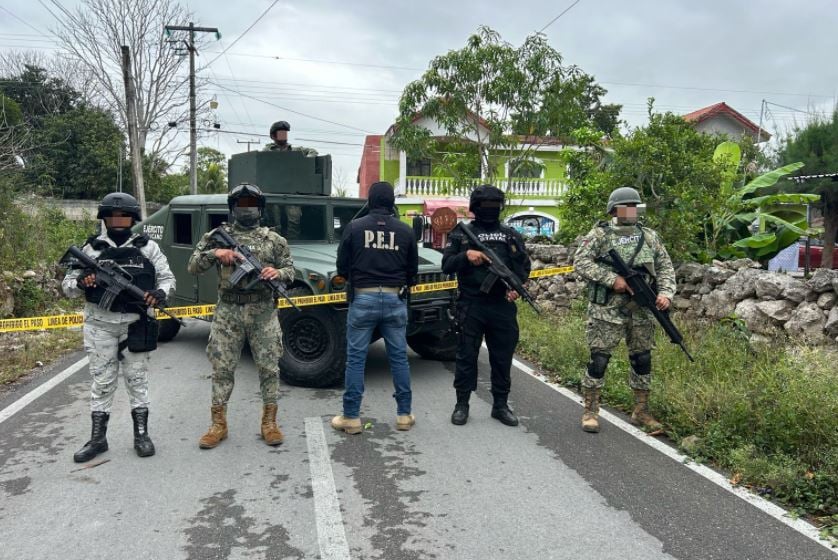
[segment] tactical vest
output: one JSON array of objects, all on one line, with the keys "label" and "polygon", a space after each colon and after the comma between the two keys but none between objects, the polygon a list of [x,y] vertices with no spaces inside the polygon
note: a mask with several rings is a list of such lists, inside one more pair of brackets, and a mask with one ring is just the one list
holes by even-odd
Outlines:
[{"label": "tactical vest", "polygon": [[[132,283],[143,291],[149,291],[156,288],[156,271],[152,262],[141,253],[141,248],[148,243],[148,237],[141,235],[134,238],[127,246],[113,247],[104,240],[96,238],[88,240],[88,244],[95,250],[100,251],[99,256],[95,258],[100,264],[111,263],[118,265],[132,277]],[[120,294],[111,305],[110,311],[135,313],[141,311],[144,306],[143,302],[131,299],[127,294]],[[98,285],[85,291],[85,300],[98,305],[106,289]]]},{"label": "tactical vest", "polygon": [[[495,230],[488,231],[479,226],[468,225],[481,242],[487,246],[515,273],[519,274],[514,261],[517,254],[521,249],[515,244],[514,230],[510,227],[500,223]],[[486,266],[471,267],[458,275],[461,295],[468,297],[488,297],[493,300],[504,300],[506,296],[506,288],[502,281],[497,280],[488,295],[480,292],[480,288],[490,273]],[[468,238],[463,235],[462,240],[462,245],[464,252],[470,249],[479,250],[475,247],[472,247]],[[527,281],[524,277],[521,281]]]},{"label": "tactical vest", "polygon": [[[607,251],[614,248],[628,265],[636,269],[645,269],[646,274],[652,278],[656,276],[654,263],[655,259],[654,251],[651,244],[650,234],[647,230],[645,233],[639,224],[629,225],[613,225],[610,221],[599,225],[606,231],[607,239],[601,257],[607,260]],[[642,245],[638,252],[638,245],[642,239]]]},{"label": "tactical vest", "polygon": [[[641,224],[625,225],[614,225],[608,220],[597,225],[606,233],[605,241],[596,260],[608,266],[613,266],[608,256],[608,251],[614,248],[631,268],[643,272],[646,280],[654,290],[656,290],[654,254],[651,244],[650,233],[643,230]],[[607,304],[610,300],[612,292],[612,287],[589,281],[588,288],[589,301],[601,305]]]},{"label": "tactical vest", "polygon": [[[270,229],[263,226],[248,228],[237,227],[227,223],[220,225],[237,243],[248,248],[263,265],[275,267],[278,263],[274,263],[274,245],[270,239]],[[237,268],[233,265],[222,265],[219,260],[217,264],[219,286],[219,290],[224,293],[245,294],[260,294],[268,298],[274,294],[271,289],[265,282],[258,282],[248,290],[243,289],[255,277],[254,273],[234,287],[230,285],[230,277]]]}]

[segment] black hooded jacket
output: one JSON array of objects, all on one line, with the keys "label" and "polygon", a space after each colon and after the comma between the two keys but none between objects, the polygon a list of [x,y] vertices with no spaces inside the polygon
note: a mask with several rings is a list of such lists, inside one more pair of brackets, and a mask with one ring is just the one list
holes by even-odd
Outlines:
[{"label": "black hooded jacket", "polygon": [[348,279],[352,288],[374,287],[379,286],[398,287],[415,285],[418,268],[418,248],[412,229],[392,215],[393,199],[391,194],[380,199],[371,188],[369,200],[370,212],[367,216],[354,220],[346,227],[337,255],[337,273]]}]

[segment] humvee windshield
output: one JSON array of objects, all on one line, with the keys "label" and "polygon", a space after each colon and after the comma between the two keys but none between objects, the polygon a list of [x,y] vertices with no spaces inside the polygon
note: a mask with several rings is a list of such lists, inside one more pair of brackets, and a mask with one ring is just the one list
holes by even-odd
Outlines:
[{"label": "humvee windshield", "polygon": [[359,211],[362,206],[362,202],[350,204],[335,204],[332,208],[332,214],[331,223],[326,223],[329,219],[326,204],[312,204],[309,200],[304,204],[296,204],[291,201],[272,202],[269,200],[266,205],[263,220],[263,225],[272,228],[290,242],[307,241],[324,241],[331,240],[338,241],[342,238],[343,229]]}]

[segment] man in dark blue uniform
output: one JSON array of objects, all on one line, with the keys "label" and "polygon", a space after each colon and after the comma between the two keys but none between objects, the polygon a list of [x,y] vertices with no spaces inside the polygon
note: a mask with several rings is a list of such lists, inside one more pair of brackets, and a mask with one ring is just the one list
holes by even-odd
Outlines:
[{"label": "man in dark blue uniform", "polygon": [[412,398],[406,339],[409,288],[415,284],[418,267],[418,248],[412,229],[393,215],[395,198],[392,184],[378,181],[371,186],[368,197],[369,214],[350,223],[346,228],[337,254],[337,273],[348,280],[350,304],[347,319],[347,352],[342,415],[335,416],[331,422],[333,428],[352,434],[361,433],[360,408],[364,390],[364,372],[367,352],[373,333],[377,329],[384,338],[394,384],[397,407],[396,429],[409,430],[416,421],[411,412]]},{"label": "man in dark blue uniform", "polygon": [[[469,240],[456,228],[450,235],[444,252],[442,266],[446,274],[457,274],[459,288],[457,315],[460,337],[457,353],[454,386],[458,399],[451,420],[454,425],[463,425],[468,421],[470,393],[477,388],[479,350],[485,336],[491,370],[491,389],[493,397],[492,417],[509,426],[517,426],[518,419],[508,405],[508,397],[511,386],[510,373],[513,356],[519,337],[516,306],[517,292],[508,289],[500,279],[492,276],[486,265],[491,261],[486,254],[469,246]],[[471,228],[477,238],[492,250],[522,282],[527,282],[531,265],[521,235],[510,227],[500,224],[500,213],[504,205],[504,193],[492,185],[482,185],[472,190],[469,208],[476,218],[471,223],[458,226]]]}]

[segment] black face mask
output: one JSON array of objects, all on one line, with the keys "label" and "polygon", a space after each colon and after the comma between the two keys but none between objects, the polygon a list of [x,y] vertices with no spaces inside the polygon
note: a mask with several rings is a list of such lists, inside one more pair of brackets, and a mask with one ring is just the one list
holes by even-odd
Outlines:
[{"label": "black face mask", "polygon": [[477,220],[481,222],[490,223],[494,223],[499,221],[500,213],[502,208],[496,207],[476,207],[473,212]]},{"label": "black face mask", "polygon": [[127,228],[122,228],[116,229],[110,228],[106,228],[107,236],[118,246],[122,245],[131,237],[132,233],[131,229]]}]

